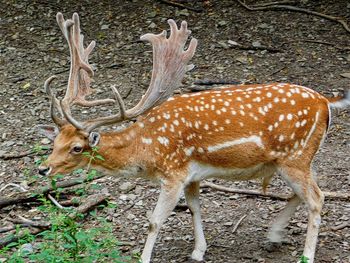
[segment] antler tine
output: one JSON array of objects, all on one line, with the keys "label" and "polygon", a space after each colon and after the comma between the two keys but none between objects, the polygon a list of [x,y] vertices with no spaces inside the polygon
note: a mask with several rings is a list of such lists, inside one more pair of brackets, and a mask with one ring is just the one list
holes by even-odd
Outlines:
[{"label": "antler tine", "polygon": [[59,101],[56,97],[50,86],[51,82],[58,77],[54,75],[50,77],[45,81],[44,86],[45,91],[49,97],[50,99],[50,113],[51,117],[55,124],[59,127],[63,126],[66,123],[56,115],[54,111],[56,107],[56,109],[61,113],[62,116],[62,111],[60,106],[59,105]]}]

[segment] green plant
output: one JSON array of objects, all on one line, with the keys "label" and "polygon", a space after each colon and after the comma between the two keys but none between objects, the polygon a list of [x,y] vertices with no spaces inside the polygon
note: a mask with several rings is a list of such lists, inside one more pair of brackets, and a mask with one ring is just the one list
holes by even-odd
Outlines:
[{"label": "green plant", "polygon": [[300,259],[300,263],[308,263],[309,259],[309,258],[303,255],[302,255]]},{"label": "green plant", "polygon": [[[94,227],[90,227],[84,224],[82,220],[85,216],[82,214],[78,214],[72,209],[59,209],[42,195],[38,198],[42,204],[38,208],[47,218],[50,223],[50,228],[35,236],[30,234],[28,230],[25,230],[27,234],[23,235],[23,230],[17,229],[17,236],[21,230],[21,238],[16,242],[11,243],[0,251],[0,255],[5,255],[9,256],[6,262],[13,263],[17,263],[28,262],[28,258],[32,262],[60,262],[64,263],[73,262],[79,263],[106,262],[114,262],[118,263],[127,261],[130,259],[121,256],[118,247],[118,242],[113,233],[113,225],[103,217],[98,215],[96,211],[90,213],[90,217],[94,218]],[[88,166],[87,174],[93,179],[97,172],[94,170],[90,170],[91,162],[96,159],[103,160],[102,156],[98,154],[98,148],[93,148],[91,152],[84,153],[90,160]],[[57,180],[61,178],[61,175],[51,178],[51,185],[56,191],[56,196],[58,199],[60,190],[57,187]],[[22,250],[21,246],[27,243],[34,243],[35,240],[35,246],[34,251]],[[107,208],[116,208],[115,204],[109,202]],[[81,170],[74,172],[78,174],[85,172]],[[88,187],[84,185],[84,195]]]}]

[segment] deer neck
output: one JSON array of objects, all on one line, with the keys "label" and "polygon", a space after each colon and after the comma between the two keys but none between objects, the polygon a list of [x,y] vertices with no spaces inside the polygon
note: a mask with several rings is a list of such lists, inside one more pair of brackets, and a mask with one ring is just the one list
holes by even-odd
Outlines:
[{"label": "deer neck", "polygon": [[142,149],[139,149],[139,136],[140,130],[138,125],[134,124],[122,131],[101,133],[100,141],[98,145],[98,153],[103,157],[103,161],[96,157],[92,164],[92,166],[96,169],[106,173],[121,176],[136,176],[145,172],[145,166],[142,160]]}]

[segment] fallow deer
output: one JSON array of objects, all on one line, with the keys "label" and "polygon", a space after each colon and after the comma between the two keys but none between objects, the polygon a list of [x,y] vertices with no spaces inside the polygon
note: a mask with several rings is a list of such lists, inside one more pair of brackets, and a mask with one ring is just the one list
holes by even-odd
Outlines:
[{"label": "fallow deer", "polygon": [[[324,197],[317,184],[311,168],[312,160],[325,137],[330,124],[330,108],[348,106],[350,102],[349,92],[345,97],[328,99],[311,89],[302,86],[283,83],[270,84],[225,86],[213,90],[181,95],[171,96],[174,90],[178,88],[186,72],[192,68],[188,63],[195,53],[197,42],[193,37],[185,51],[184,47],[190,34],[186,22],[182,22],[179,29],[173,20],[168,21],[171,30],[169,38],[165,30],[159,35],[145,34],[140,40],[149,41],[153,46],[153,67],[152,76],[148,90],[137,105],[131,109],[126,109],[119,92],[113,87],[115,99],[88,101],[84,97],[91,92],[90,83],[93,71],[88,62],[88,57],[95,45],[94,41],[84,50],[78,15],[74,14],[72,19],[64,20],[63,15],[59,12],[56,19],[70,47],[71,65],[66,94],[62,100],[58,100],[50,88],[50,84],[55,77],[50,77],[45,83],[46,91],[51,100],[51,116],[56,126],[42,126],[42,132],[55,141],[53,152],[39,169],[40,174],[45,175],[65,174],[87,165],[88,159],[82,152],[90,152],[94,146],[98,146],[98,152],[105,160],[94,160],[91,165],[96,169],[112,175],[121,176],[140,176],[160,181],[161,189],[158,201],[150,220],[149,232],[142,255],[142,262],[149,262],[159,229],[175,207],[183,190],[193,219],[195,243],[191,258],[202,261],[207,247],[202,227],[199,200],[200,180],[215,177],[233,180],[247,180],[261,178],[266,186],[273,175],[279,174],[295,193],[272,227],[269,236],[272,242],[281,242],[283,231],[296,208],[301,202],[305,202],[308,210],[308,227],[303,255],[309,258],[309,263],[313,263],[319,227],[321,220],[320,214]],[[72,117],[70,106],[77,105],[88,107],[116,102],[120,109],[118,114],[81,122]],[[98,133],[93,130],[99,127],[137,118],[137,121],[120,131]],[[61,114],[61,118],[57,115],[57,111]]]}]

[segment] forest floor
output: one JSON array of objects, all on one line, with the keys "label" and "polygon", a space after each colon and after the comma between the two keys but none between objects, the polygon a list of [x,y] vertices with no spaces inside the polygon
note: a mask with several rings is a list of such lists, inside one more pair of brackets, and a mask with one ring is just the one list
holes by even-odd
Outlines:
[{"label": "forest floor", "polygon": [[[196,66],[185,78],[184,88],[193,88],[195,81],[204,79],[219,80],[235,80],[241,83],[287,82],[307,86],[327,96],[334,96],[349,88],[350,64],[350,34],[338,23],[313,15],[283,10],[248,11],[237,2],[229,0],[215,1],[176,1],[185,5],[203,9],[199,12],[168,5],[161,1],[142,0],[124,1],[22,1],[2,0],[0,12],[0,155],[21,153],[39,144],[50,144],[47,140],[37,134],[34,128],[39,124],[50,124],[49,103],[43,91],[43,83],[51,75],[58,75],[58,81],[54,82],[59,91],[64,89],[69,69],[69,52],[55,19],[56,12],[62,12],[66,18],[78,11],[86,41],[97,40],[97,45],[89,61],[96,67],[93,86],[100,97],[112,97],[109,86],[117,84],[129,107],[138,101],[148,84],[151,70],[151,47],[137,40],[141,35],[149,32],[157,33],[168,27],[166,20],[171,17],[177,21],[186,20],[199,43],[193,62]],[[289,242],[271,251],[266,244],[266,234],[270,224],[284,206],[285,202],[271,199],[219,192],[209,188],[203,188],[201,192],[201,205],[204,229],[208,245],[204,262],[264,262],[268,263],[293,262],[302,254],[307,224],[306,207],[300,206],[286,230]],[[121,248],[125,256],[142,251],[147,233],[149,215],[155,205],[159,191],[157,184],[143,180],[113,178],[108,176],[98,180],[100,186],[108,189],[112,195],[110,199],[117,204],[117,208],[97,211],[113,223],[115,236],[121,241],[127,241],[128,245]],[[327,137],[313,164],[322,190],[349,194],[350,186],[350,126],[349,109],[333,112],[332,124]],[[326,200],[322,213],[322,221],[315,263],[331,263],[350,262],[350,227],[335,231],[330,229],[350,220],[350,205],[348,200]],[[152,262],[188,262],[194,244],[190,212],[186,209],[175,211],[163,227],[156,243]],[[0,188],[9,183],[16,183],[28,188],[47,183],[47,178],[35,177],[36,171],[34,162],[40,157],[33,155],[23,157],[9,160],[0,159]],[[350,22],[350,6],[348,1],[295,1],[295,6],[342,18]],[[0,211],[0,225],[8,225],[7,219],[19,215],[32,216],[39,212],[30,204],[8,206]],[[245,189],[261,190],[261,182],[227,182],[215,180],[216,184]],[[269,188],[268,193],[289,194],[290,190],[277,175]],[[93,114],[104,115],[113,113],[113,108],[103,107],[97,110],[81,112],[82,116]],[[0,195],[6,196],[17,190],[8,186]],[[247,215],[233,234],[233,227],[243,215]],[[87,218],[87,225],[94,225],[93,218]],[[247,1],[249,5],[264,1]],[[90,194],[98,191],[90,188]]]}]

